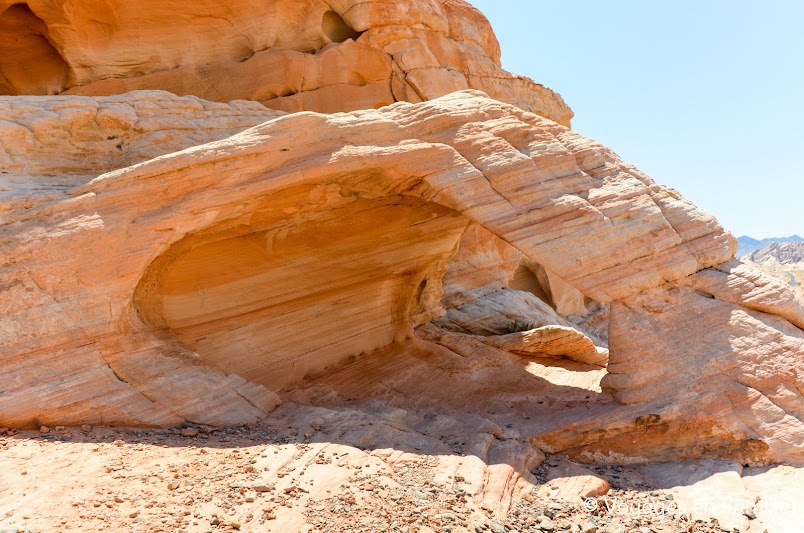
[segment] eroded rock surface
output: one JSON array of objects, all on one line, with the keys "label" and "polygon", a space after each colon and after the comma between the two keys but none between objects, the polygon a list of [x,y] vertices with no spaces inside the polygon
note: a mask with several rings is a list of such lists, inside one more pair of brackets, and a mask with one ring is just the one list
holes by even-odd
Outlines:
[{"label": "eroded rock surface", "polygon": [[[5,101],[8,117],[43,114],[63,150],[91,150],[98,162],[91,172],[80,168],[34,135],[26,141],[39,150],[35,164],[4,151],[16,182],[40,184],[23,208],[9,208],[2,231],[3,367],[15,377],[0,397],[0,423],[16,426],[93,423],[168,425],[184,420],[222,425],[261,418],[281,401],[274,394],[306,377],[335,372],[343,362],[413,344],[420,355],[442,350],[575,359],[605,365],[605,347],[541,300],[566,284],[590,302],[611,307],[608,371],[602,385],[623,407],[593,394],[559,420],[541,417],[517,430],[550,451],[566,451],[579,458],[730,457],[746,463],[801,458],[800,305],[784,286],[726,263],[734,254],[735,240],[710,216],[625,163],[607,149],[551,121],[472,91],[426,102],[337,115],[283,115],[222,140],[231,127],[245,129],[274,113],[254,104],[215,104],[151,93],[95,98],[45,97]],[[165,119],[165,142],[153,140],[138,114],[172,107],[197,110],[191,125],[184,118]],[[124,107],[132,110],[122,149],[99,133],[98,115]],[[47,114],[75,104],[85,122],[56,121]],[[18,140],[16,128],[6,126],[1,142],[8,147]],[[188,137],[171,132],[185,128],[202,130],[207,122],[211,131]],[[40,177],[49,173],[65,177],[59,187]],[[413,330],[432,321],[452,332],[423,329]],[[499,388],[501,375],[483,377]],[[181,150],[199,139],[214,141]],[[533,291],[508,289],[512,282]],[[635,447],[633,432],[645,435]]]},{"label": "eroded rock surface", "polygon": [[[28,520],[29,509],[45,509],[45,527],[65,527],[65,501],[53,501],[67,481],[18,469],[20,453],[33,465],[53,462],[75,475],[98,476],[100,462],[31,449],[74,439],[82,444],[123,435],[110,430],[90,439],[91,425],[184,428],[150,433],[133,451],[179,439],[210,439],[224,449],[232,436],[252,432],[262,447],[248,464],[234,454],[199,452],[234,464],[197,492],[205,503],[172,501],[197,489],[198,464],[171,467],[172,479],[165,487],[140,486],[153,501],[140,509],[131,498],[131,478],[106,502],[87,494],[72,502],[84,527],[108,527],[110,518],[83,508],[116,508],[115,528],[142,522],[203,530],[214,526],[294,530],[323,524],[369,528],[394,520],[416,529],[609,530],[643,527],[626,514],[578,509],[584,498],[623,497],[627,503],[705,502],[713,512],[676,513],[655,531],[787,530],[798,518],[790,496],[802,470],[770,463],[804,464],[804,304],[795,289],[734,260],[736,241],[713,217],[618,158],[607,148],[568,129],[572,113],[557,93],[500,69],[500,48],[484,16],[462,0],[361,1],[331,0],[164,3],[0,0],[0,95],[0,124],[0,426],[40,430],[40,440],[0,427],[0,493],[0,517]],[[132,458],[125,441],[116,439],[107,458],[124,464]],[[775,515],[755,503],[768,495],[791,508]],[[158,463],[136,466],[165,476]],[[147,461],[167,458],[160,446]],[[264,508],[260,498],[281,489]],[[246,424],[252,429],[213,429]],[[706,499],[722,492],[720,505]]]},{"label": "eroded rock surface", "polygon": [[224,139],[251,127],[285,114],[264,107],[256,102],[236,101],[225,103],[211,102],[192,97],[182,98],[163,91],[143,91],[128,95],[119,95],[101,98],[73,97],[33,99],[0,97],[0,164],[0,221],[4,221],[6,213],[13,209],[27,209],[38,203],[68,194],[72,188],[86,183],[101,174],[131,166],[159,156],[209,142]]},{"label": "eroded rock surface", "polygon": [[112,95],[134,90],[157,89],[223,102],[238,99],[254,100],[278,110],[333,112],[379,107],[398,101],[419,102],[467,88],[483,90],[491,96],[568,125],[573,113],[558,94],[526,78],[501,70],[499,45],[486,17],[464,0],[416,0],[401,2],[346,0],[250,0],[234,2],[207,1],[182,3],[116,0],[102,3],[32,0],[1,0],[0,5],[0,94],[57,94]]}]

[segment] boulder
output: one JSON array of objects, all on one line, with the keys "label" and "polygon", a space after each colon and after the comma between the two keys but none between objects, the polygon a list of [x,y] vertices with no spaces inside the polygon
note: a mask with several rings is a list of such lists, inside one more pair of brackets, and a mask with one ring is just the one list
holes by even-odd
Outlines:
[{"label": "boulder", "polygon": [[609,483],[594,472],[578,464],[563,458],[558,458],[547,467],[547,482],[540,487],[538,493],[539,497],[575,504],[581,504],[588,498],[593,498],[607,494],[609,490]]},{"label": "boulder", "polygon": [[548,325],[534,328],[530,330],[482,338],[482,342],[504,350],[523,355],[538,355],[552,357],[563,357],[583,363],[599,366],[606,366],[608,355],[608,349],[596,347],[591,339],[582,333],[571,327]]}]

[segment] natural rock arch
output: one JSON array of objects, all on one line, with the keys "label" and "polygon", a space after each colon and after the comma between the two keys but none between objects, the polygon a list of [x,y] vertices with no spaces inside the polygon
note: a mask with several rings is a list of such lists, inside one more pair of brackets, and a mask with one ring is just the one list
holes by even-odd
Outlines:
[{"label": "natural rock arch", "polygon": [[[74,183],[66,190],[18,197],[5,214],[12,230],[2,234],[1,302],[9,312],[3,315],[0,342],[7,354],[0,363],[17,376],[0,396],[0,423],[11,425],[103,423],[165,426],[190,421],[213,424],[248,423],[266,415],[279,399],[265,387],[203,359],[214,355],[195,332],[181,340],[182,319],[194,320],[192,313],[171,315],[173,333],[159,328],[158,295],[198,297],[181,284],[155,280],[145,298],[134,298],[158,257],[180,258],[179,269],[194,275],[190,253],[230,230],[232,238],[281,226],[302,228],[319,214],[362,201],[377,207],[394,198],[413,197],[412,212],[456,213],[482,227],[593,300],[611,303],[615,322],[605,386],[622,405],[610,404],[603,420],[592,411],[551,433],[532,437],[547,451],[569,451],[583,459],[632,449],[634,440],[642,443],[638,453],[662,458],[716,456],[749,461],[800,460],[801,380],[779,369],[796,367],[803,351],[804,309],[787,287],[729,263],[737,244],[715,219],[619,159],[612,151],[555,123],[474,92],[461,92],[430,102],[328,116],[312,113],[281,116],[225,139],[184,149],[171,140],[165,156],[149,152],[146,162],[125,150],[152,135],[136,106],[122,112],[120,100],[154,98],[153,94],[80,100],[65,110],[64,98],[34,99],[21,111],[20,124],[39,105],[53,110],[51,134],[69,154],[96,154],[111,167],[87,184],[87,174],[60,167]],[[416,317],[414,302],[438,301],[426,272],[437,272],[459,229],[446,240],[400,285],[404,311],[391,317]],[[30,130],[13,124],[1,130],[11,170],[33,181],[47,178],[15,151],[20,140],[38,145]],[[159,105],[184,115],[196,108],[198,124],[216,120],[197,99],[172,98]],[[125,144],[94,132],[99,117],[124,119]],[[702,342],[688,348],[676,341],[673,325],[680,312]],[[264,121],[265,109],[216,105],[225,113],[242,115],[245,127]],[[729,320],[715,336],[703,310],[710,305]],[[751,409],[765,404],[785,426],[768,424]],[[661,420],[648,429],[665,437],[638,441],[647,429],[633,420]],[[382,331],[395,333],[367,344],[380,345],[400,333],[385,322]],[[698,430],[717,418],[717,431],[701,438]],[[69,137],[75,122],[90,136]],[[761,343],[767,355],[739,349]],[[60,383],[56,391],[35,386],[43,381]],[[199,246],[173,247],[195,237]],[[400,231],[419,227],[412,218]],[[210,323],[202,319],[188,325],[192,328]],[[201,260],[215,255],[204,248]],[[386,215],[377,225],[397,219]]]},{"label": "natural rock arch", "polygon": [[[387,345],[411,328],[438,316],[441,277],[463,229],[471,220],[557,274],[584,293],[606,302],[637,291],[644,274],[623,257],[618,257],[605,274],[596,264],[584,265],[584,259],[590,252],[589,233],[576,231],[575,223],[564,225],[567,240],[585,244],[558,244],[541,227],[555,233],[557,226],[543,209],[565,212],[569,197],[562,192],[549,208],[534,208],[515,195],[521,186],[505,184],[510,171],[496,168],[497,155],[506,149],[521,158],[513,165],[523,165],[526,142],[518,136],[530,134],[532,115],[523,122],[510,123],[491,136],[481,132],[473,146],[453,142],[453,127],[472,129],[471,120],[505,115],[495,103],[469,120],[445,115],[435,138],[398,145],[396,140],[373,139],[371,130],[349,133],[349,117],[329,119],[320,115],[296,116],[292,120],[309,123],[309,131],[325,131],[344,119],[344,146],[336,140],[334,153],[317,146],[287,147],[280,132],[291,116],[243,135],[241,145],[225,162],[203,150],[168,163],[171,182],[190,179],[216,190],[222,172],[230,176],[223,181],[246,183],[212,199],[216,206],[204,209],[215,218],[200,217],[186,221],[181,236],[173,231],[171,240],[161,239],[159,257],[144,269],[133,299],[146,323],[171,332],[214,367],[276,389],[340,360]],[[272,298],[254,293],[248,279],[258,279],[267,286],[291,282],[294,270],[303,278],[305,268],[286,263],[281,256],[263,252],[280,242],[293,251],[292,232],[298,232],[295,250],[317,239],[324,221],[346,233],[358,212],[391,208],[388,214],[378,213],[373,224],[403,235],[414,227],[422,243],[442,242],[425,255],[403,254],[410,261],[405,272],[397,270],[394,289],[384,295],[382,303],[361,310],[356,304],[355,313],[384,315],[374,335],[340,324],[345,339],[357,333],[361,341],[334,350],[301,342],[281,347],[282,333],[268,323],[285,312],[299,320],[319,320],[321,311],[286,310],[257,317]],[[666,232],[677,241],[668,251],[679,259],[664,275],[685,275],[693,256],[664,217],[651,229],[628,224],[633,215],[626,213],[621,223],[627,231]],[[573,155],[571,142],[553,164],[556,180],[568,180],[564,174],[572,171],[596,184],[598,179],[583,170],[591,162]],[[119,180],[103,180],[84,188],[107,198],[124,181],[144,179],[160,165],[145,165]],[[572,212],[607,231],[612,219],[592,208]],[[427,304],[409,302],[424,278],[429,276]],[[243,262],[219,268],[215,263],[241,253]],[[607,244],[633,251],[625,234]],[[437,213],[444,225],[414,218],[428,212]],[[175,211],[192,198],[175,197],[169,201]],[[204,291],[217,291],[209,298],[220,306],[205,308]],[[375,248],[376,235],[363,242],[363,251]],[[654,191],[633,180],[651,202]],[[527,220],[534,215],[551,221],[544,226]],[[375,270],[375,274],[389,276],[391,263]],[[425,223],[435,225],[434,235],[422,233]],[[328,259],[310,250],[313,264]],[[359,254],[359,247],[344,255],[354,262]],[[731,251],[722,242],[718,253],[725,258]],[[589,205],[588,200],[580,197],[569,204]],[[647,285],[660,285],[664,278],[655,276]],[[661,212],[654,204],[645,217]],[[243,273],[241,281],[226,271]],[[280,276],[274,280],[265,271],[274,271]],[[599,168],[599,154],[590,161]],[[360,278],[370,280],[370,272],[364,271]],[[369,219],[363,229],[374,229]],[[242,335],[229,333],[243,327]]]}]

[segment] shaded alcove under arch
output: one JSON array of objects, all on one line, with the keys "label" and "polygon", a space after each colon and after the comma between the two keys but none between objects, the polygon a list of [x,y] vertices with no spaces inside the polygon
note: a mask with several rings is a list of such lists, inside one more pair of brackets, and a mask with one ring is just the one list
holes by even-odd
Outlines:
[{"label": "shaded alcove under arch", "polygon": [[[135,303],[143,319],[155,327],[168,330],[196,352],[205,363],[276,390],[355,355],[375,350],[411,335],[414,327],[430,320],[441,298],[440,278],[468,220],[454,211],[416,198],[395,196],[372,200],[339,198],[336,205],[270,222],[264,213],[251,213],[247,222],[230,222],[188,236],[173,245],[151,264],[136,290]],[[293,201],[270,205],[272,214],[293,210]]]},{"label": "shaded alcove under arch", "polygon": [[48,39],[48,29],[44,21],[35,15],[27,4],[21,3],[11,6],[0,14],[0,49],[3,53],[0,57],[0,94],[13,95],[45,95],[58,94],[66,88],[70,71],[69,65]]}]

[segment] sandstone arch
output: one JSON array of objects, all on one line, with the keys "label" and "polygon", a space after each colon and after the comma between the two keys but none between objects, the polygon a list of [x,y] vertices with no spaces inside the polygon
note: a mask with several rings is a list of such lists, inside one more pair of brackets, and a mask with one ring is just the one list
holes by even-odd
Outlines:
[{"label": "sandstone arch", "polygon": [[[301,228],[319,216],[359,202],[383,207],[391,199],[417,213],[442,213],[448,232],[415,261],[423,267],[396,272],[404,311],[390,316],[411,317],[406,328],[437,314],[439,296],[426,273],[437,273],[467,220],[482,227],[593,300],[610,303],[615,311],[609,370],[604,385],[622,404],[570,417],[571,425],[532,436],[544,449],[569,451],[582,459],[630,449],[639,436],[646,436],[639,452],[655,457],[721,456],[750,461],[802,458],[794,440],[801,425],[800,377],[782,373],[804,354],[801,335],[804,313],[788,288],[726,264],[735,252],[735,240],[710,216],[624,162],[606,148],[555,123],[474,92],[459,92],[434,101],[331,116],[305,113],[278,117],[238,134],[108,172],[93,180],[74,170],[69,187],[39,195],[4,214],[10,223],[1,235],[0,298],[4,310],[0,343],[7,354],[0,363],[17,377],[0,396],[0,423],[14,425],[95,422],[168,425],[187,420],[217,424],[256,420],[273,407],[277,398],[263,385],[245,379],[233,368],[221,368],[229,356],[216,360],[193,329],[210,324],[190,313],[160,317],[174,332],[159,330],[160,316],[137,288],[159,257],[178,257],[180,269],[192,264],[192,253],[221,236],[231,240],[284,225]],[[126,155],[115,143],[90,136],[71,138],[67,152]],[[678,313],[698,319],[695,352],[674,340],[671,324]],[[69,118],[53,124],[66,129],[84,116],[64,107],[62,99],[33,101]],[[707,334],[706,305],[730,320],[719,335]],[[87,99],[85,104],[99,114],[133,96]],[[255,109],[224,106],[225,115],[243,116],[243,128],[253,125]],[[765,342],[763,356],[739,360],[740,348]],[[399,339],[389,321],[384,322],[385,337],[370,340],[368,347]],[[164,105],[185,108],[200,105],[197,99],[178,98]],[[696,431],[717,418],[718,427],[695,443]],[[127,144],[149,135],[147,128],[131,127]],[[24,175],[32,168],[11,153],[14,172]],[[19,140],[18,129],[4,130],[3,147]],[[161,288],[182,296],[183,285],[162,282]],[[58,389],[43,389],[34,384],[58,380]],[[765,418],[751,409],[758,404],[774,416]],[[417,229],[414,216],[399,231]],[[661,420],[651,427],[633,423],[637,420]],[[140,112],[134,108],[127,114],[135,126]],[[377,224],[406,219],[389,214]],[[183,319],[191,335],[181,340]],[[201,114],[195,120],[217,120],[214,115]],[[651,397],[652,387],[664,391],[662,397]],[[200,241],[182,250],[185,239]]]}]

